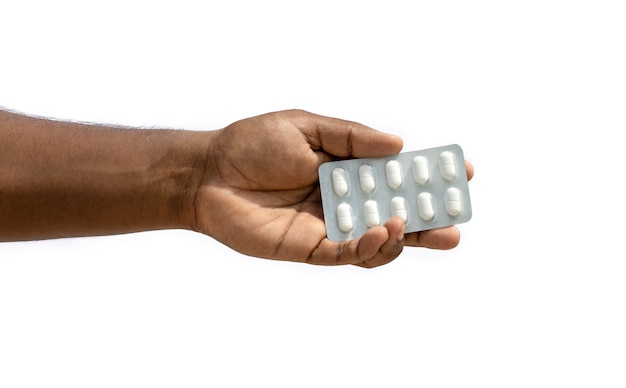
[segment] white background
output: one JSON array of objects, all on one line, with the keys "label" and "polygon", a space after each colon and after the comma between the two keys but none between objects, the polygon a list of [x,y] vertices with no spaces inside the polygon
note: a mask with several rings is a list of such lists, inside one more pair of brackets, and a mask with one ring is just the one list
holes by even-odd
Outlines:
[{"label": "white background", "polygon": [[258,387],[556,387],[624,387],[626,383],[626,251],[624,247],[624,130],[626,126],[626,13],[623,1],[318,1],[140,2],[131,0],[98,2],[7,1],[0,10],[0,105],[24,112],[67,119],[151,127],[217,129],[241,118],[291,107],[352,120],[404,137],[406,151],[459,142],[477,170],[471,185],[474,218],[461,226],[462,241],[456,250],[444,252],[407,248],[395,262],[372,271],[353,267],[320,267],[251,258],[237,254],[208,237],[184,231],[162,231],[110,237],[0,244],[0,387]]}]

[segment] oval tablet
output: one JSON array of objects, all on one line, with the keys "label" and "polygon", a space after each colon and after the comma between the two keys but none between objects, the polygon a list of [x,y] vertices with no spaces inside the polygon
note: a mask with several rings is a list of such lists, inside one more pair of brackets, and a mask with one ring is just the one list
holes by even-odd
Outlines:
[{"label": "oval tablet", "polygon": [[395,160],[390,160],[392,161],[387,162],[385,166],[386,177],[388,186],[394,189],[399,188],[402,184],[403,179],[402,168],[399,162]]},{"label": "oval tablet", "polygon": [[461,193],[459,189],[453,187],[446,190],[444,196],[446,212],[451,216],[457,216],[461,213],[462,209]]},{"label": "oval tablet", "polygon": [[391,212],[392,216],[397,216],[401,218],[406,223],[408,218],[407,213],[406,202],[403,197],[396,196],[398,197],[393,197],[391,201]]},{"label": "oval tablet", "polygon": [[347,194],[349,186],[348,185],[348,180],[346,171],[342,168],[334,168],[331,173],[332,177],[332,183],[334,192],[339,196],[343,196]]},{"label": "oval tablet", "polygon": [[377,202],[373,200],[367,200],[364,205],[364,220],[367,226],[370,227],[380,225],[380,217]]},{"label": "oval tablet", "polygon": [[430,179],[430,172],[428,160],[423,156],[416,156],[412,162],[412,168],[414,180],[419,184],[422,185],[426,184]]},{"label": "oval tablet", "polygon": [[375,183],[374,172],[373,167],[367,164],[359,166],[359,178],[360,186],[363,192],[367,193],[371,193],[375,188],[376,184]]},{"label": "oval tablet", "polygon": [[433,219],[435,212],[432,196],[429,192],[423,192],[419,194],[417,201],[418,209],[418,213],[421,219],[425,221],[429,221]]},{"label": "oval tablet", "polygon": [[456,160],[455,155],[449,151],[445,151],[440,154],[439,160],[440,168],[440,172],[443,178],[449,181],[454,180],[457,175]]},{"label": "oval tablet", "polygon": [[351,209],[350,205],[346,203],[341,203],[337,208],[337,219],[338,225],[340,230],[345,233],[349,232],[353,229],[353,225]]}]

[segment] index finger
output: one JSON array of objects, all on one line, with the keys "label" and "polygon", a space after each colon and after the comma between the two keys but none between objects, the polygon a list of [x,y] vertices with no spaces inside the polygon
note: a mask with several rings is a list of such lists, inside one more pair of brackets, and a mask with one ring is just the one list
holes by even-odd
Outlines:
[{"label": "index finger", "polygon": [[390,134],[381,132],[356,122],[313,114],[309,114],[311,119],[308,124],[300,126],[302,132],[311,146],[315,147],[335,156],[344,157],[350,156],[357,158],[386,156],[398,153],[402,150],[403,142],[400,137]]}]

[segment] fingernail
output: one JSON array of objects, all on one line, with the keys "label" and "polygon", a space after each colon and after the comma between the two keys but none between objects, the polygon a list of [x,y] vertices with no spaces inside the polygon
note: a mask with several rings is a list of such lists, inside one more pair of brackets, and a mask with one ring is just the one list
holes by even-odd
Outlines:
[{"label": "fingernail", "polygon": [[399,242],[403,241],[404,237],[404,230],[402,230],[397,234],[396,238],[398,242]]}]

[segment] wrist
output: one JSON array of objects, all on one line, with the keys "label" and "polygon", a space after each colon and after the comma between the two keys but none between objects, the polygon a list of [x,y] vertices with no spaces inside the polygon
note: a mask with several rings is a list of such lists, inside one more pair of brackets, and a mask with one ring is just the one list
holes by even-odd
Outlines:
[{"label": "wrist", "polygon": [[166,184],[162,187],[164,200],[162,201],[166,227],[193,230],[197,230],[196,207],[197,193],[211,165],[210,148],[216,131],[177,131],[177,140],[172,143],[172,149],[169,153],[169,157],[165,157],[162,161],[167,171]]}]

